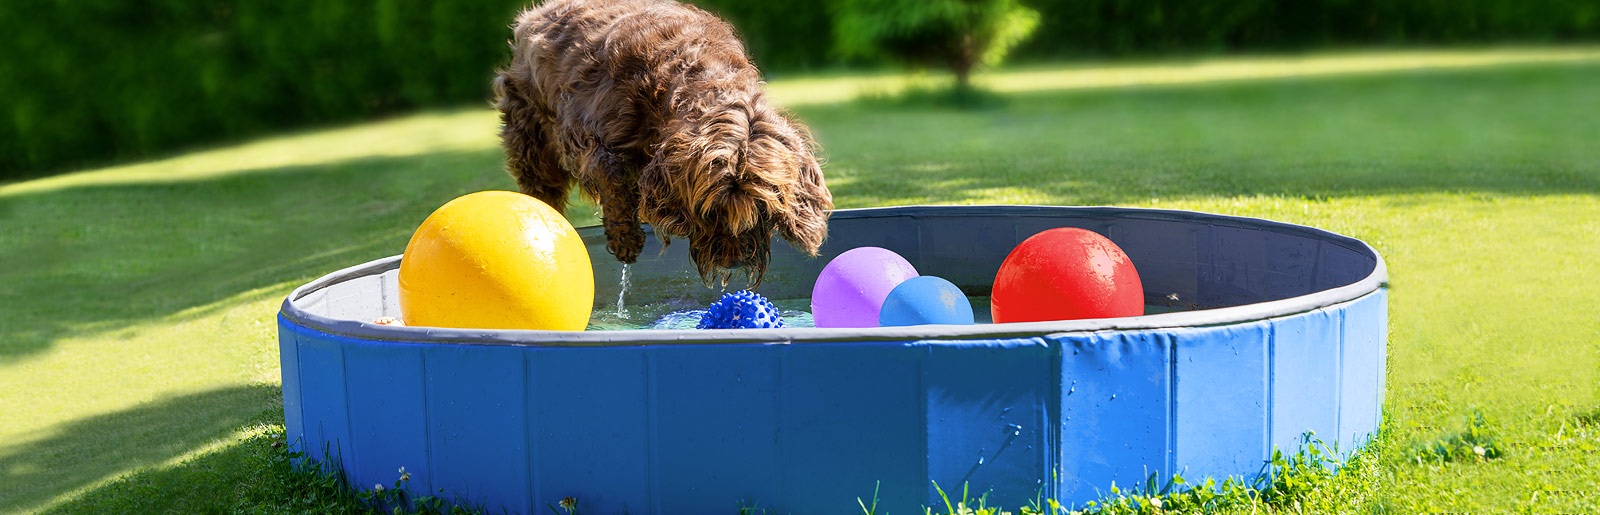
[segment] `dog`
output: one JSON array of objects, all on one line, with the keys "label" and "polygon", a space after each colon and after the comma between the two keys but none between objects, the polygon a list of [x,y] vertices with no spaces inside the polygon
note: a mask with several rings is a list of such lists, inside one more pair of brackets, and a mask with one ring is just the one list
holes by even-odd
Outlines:
[{"label": "dog", "polygon": [[725,286],[735,270],[744,269],[753,289],[767,270],[772,238],[777,234],[813,258],[827,235],[827,218],[833,206],[808,128],[767,101],[758,69],[750,62],[733,28],[711,13],[669,0],[552,0],[519,13],[513,26],[512,60],[493,80],[508,174],[514,177],[521,191],[563,211],[572,182],[600,206],[608,250],[620,263],[636,263],[645,241],[641,223],[649,223],[667,245],[673,236],[685,238],[702,280],[709,286],[714,278]]}]

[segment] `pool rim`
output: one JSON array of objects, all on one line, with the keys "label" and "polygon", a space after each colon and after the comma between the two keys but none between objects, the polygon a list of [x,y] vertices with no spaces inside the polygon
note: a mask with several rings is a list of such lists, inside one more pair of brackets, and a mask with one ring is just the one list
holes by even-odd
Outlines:
[{"label": "pool rim", "polygon": [[[1358,239],[1314,227],[1263,219],[1184,210],[1145,208],[1004,205],[917,205],[834,210],[829,220],[897,216],[990,216],[1045,215],[1069,212],[1104,218],[1138,218],[1170,221],[1203,222],[1209,225],[1261,229],[1304,236],[1340,245],[1371,257],[1375,265],[1368,275],[1352,283],[1284,299],[1211,309],[1183,311],[1131,317],[976,325],[931,325],[865,328],[787,328],[771,329],[566,331],[498,329],[492,330],[380,325],[365,321],[331,318],[311,313],[296,305],[299,300],[333,284],[360,277],[375,275],[399,268],[402,255],[382,258],[335,271],[294,289],[281,304],[280,317],[299,326],[357,339],[399,342],[535,347],[672,345],[691,344],[880,341],[970,340],[1045,336],[1057,334],[1210,326],[1250,322],[1296,314],[1352,301],[1387,286],[1387,268],[1382,256],[1371,246]],[[578,229],[581,235],[601,230],[598,225]]]}]

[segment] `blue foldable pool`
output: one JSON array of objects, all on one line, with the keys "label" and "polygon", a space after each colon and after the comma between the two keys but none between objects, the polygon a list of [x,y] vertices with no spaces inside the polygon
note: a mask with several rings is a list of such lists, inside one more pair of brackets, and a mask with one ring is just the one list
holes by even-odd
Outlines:
[{"label": "blue foldable pool", "polygon": [[[933,486],[991,493],[990,503],[1015,508],[1041,495],[1076,504],[1174,472],[1190,480],[1257,475],[1274,447],[1294,452],[1307,432],[1344,452],[1359,447],[1378,428],[1384,391],[1386,331],[1386,270],[1380,255],[1361,241],[1313,228],[1254,219],[1169,210],[1009,206],[943,206],[839,210],[832,215],[829,241],[814,260],[774,241],[773,263],[759,291],[770,298],[805,299],[822,267],[836,254],[861,245],[896,250],[923,274],[947,278],[973,297],[985,296],[1001,261],[1018,242],[1047,228],[1080,227],[1103,234],[1125,250],[1141,273],[1149,316],[1035,323],[845,329],[547,331],[469,330],[373,325],[375,317],[398,315],[395,256],[341,270],[295,289],[279,316],[286,431],[318,459],[335,458],[359,487],[393,483],[404,466],[414,492],[449,496],[496,511],[538,513],[571,496],[584,513],[735,513],[741,504],[786,513],[857,513],[856,500],[878,493],[880,513],[919,513],[938,498]],[[628,304],[672,301],[703,307],[721,292],[703,286],[681,242],[662,251],[653,235],[639,262],[629,268]],[[599,228],[580,229],[594,258],[597,312],[616,303],[621,267],[606,254]]]}]

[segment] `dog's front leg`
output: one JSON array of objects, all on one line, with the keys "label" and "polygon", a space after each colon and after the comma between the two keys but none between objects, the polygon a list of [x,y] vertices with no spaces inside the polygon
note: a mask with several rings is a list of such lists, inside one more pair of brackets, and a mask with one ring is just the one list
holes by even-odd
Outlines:
[{"label": "dog's front leg", "polygon": [[558,150],[549,136],[553,123],[548,114],[525,96],[526,85],[521,85],[509,75],[502,73],[494,83],[502,124],[501,131],[502,143],[506,153],[506,169],[517,183],[521,192],[541,200],[559,212],[565,212],[570,181],[567,171],[560,164]]},{"label": "dog's front leg", "polygon": [[637,172],[612,151],[602,146],[597,146],[585,156],[585,173],[580,174],[584,189],[599,202],[607,242],[607,249],[620,263],[635,263],[643,248],[645,237],[638,218],[640,199],[637,183]]}]

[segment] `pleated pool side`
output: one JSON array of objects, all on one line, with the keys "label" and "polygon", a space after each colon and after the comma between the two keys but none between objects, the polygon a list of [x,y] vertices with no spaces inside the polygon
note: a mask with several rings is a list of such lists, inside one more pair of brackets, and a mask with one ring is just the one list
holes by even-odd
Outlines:
[{"label": "pleated pool side", "polygon": [[958,490],[963,482],[1010,507],[1044,494],[1077,504],[1103,496],[1111,485],[1136,486],[1152,473],[1190,478],[1251,476],[1261,470],[1273,447],[1294,451],[1306,431],[1346,452],[1361,445],[1378,426],[1383,392],[1386,292],[1379,290],[1348,303],[1255,322],[1203,327],[1057,334],[1030,338],[950,341],[761,343],[614,347],[527,347],[369,341],[319,332],[280,318],[287,432],[322,460],[321,441],[330,444],[357,485],[391,484],[405,466],[416,492],[447,492],[495,510],[530,514],[571,495],[591,513],[702,513],[734,510],[737,501],[794,513],[839,513],[878,489],[882,506],[899,513],[934,504],[933,482]]},{"label": "pleated pool side", "polygon": [[[1346,454],[1364,443],[1379,425],[1385,376],[1387,276],[1381,257],[1361,241],[1312,228],[1263,220],[1166,210],[1032,206],[925,206],[836,211],[821,258],[807,259],[777,240],[763,293],[776,298],[804,298],[828,257],[863,244],[886,247],[906,257],[920,272],[950,279],[970,294],[983,295],[1008,250],[1032,234],[1053,227],[1083,227],[1105,235],[1127,251],[1141,272],[1148,304],[1176,307],[1178,312],[1114,319],[895,328],[692,331],[490,331],[373,325],[370,319],[398,314],[394,290],[398,256],[331,273],[294,291],[279,318],[286,432],[315,458],[337,460],[361,488],[392,484],[405,466],[415,493],[443,494],[496,512],[541,513],[565,497],[576,497],[583,513],[733,513],[741,504],[783,513],[859,513],[855,500],[878,493],[880,513],[916,513],[936,502],[935,482],[949,492],[991,492],[990,504],[1014,508],[1043,495],[1075,505],[1175,472],[1191,481],[1261,474],[1273,449],[1299,450],[1307,433]],[[663,248],[653,235],[631,273],[630,304],[683,295],[707,302],[716,291],[700,287],[682,244]],[[599,228],[580,229],[595,259],[597,300],[615,299],[620,268],[605,256]]]}]

